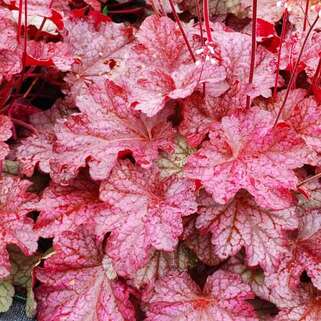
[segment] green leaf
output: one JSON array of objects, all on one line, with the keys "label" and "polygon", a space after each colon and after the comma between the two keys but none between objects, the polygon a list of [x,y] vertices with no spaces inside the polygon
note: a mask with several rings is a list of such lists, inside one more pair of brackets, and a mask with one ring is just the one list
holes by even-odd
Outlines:
[{"label": "green leaf", "polygon": [[12,285],[10,280],[3,280],[1,281],[0,282],[0,312],[7,312],[12,304],[13,300],[14,293],[15,291],[13,285]]},{"label": "green leaf", "polygon": [[3,172],[7,174],[15,175],[19,175],[19,163],[15,161],[7,160],[6,159],[3,163]]},{"label": "green leaf", "polygon": [[108,16],[109,11],[107,6],[104,6],[103,11],[102,10],[103,15]]},{"label": "green leaf", "polygon": [[158,162],[158,166],[161,171],[161,177],[164,178],[168,177],[172,175],[181,175],[184,166],[187,160],[188,156],[192,154],[195,150],[187,144],[186,140],[182,136],[178,136],[176,140],[176,144],[174,152],[170,154],[163,152]]},{"label": "green leaf", "polygon": [[33,291],[33,285],[34,281],[33,276],[33,271],[34,267],[40,263],[41,259],[41,255],[26,256],[22,253],[20,249],[14,246],[10,246],[9,249],[10,259],[12,266],[12,272],[10,277],[13,285],[25,288],[27,296],[26,301],[26,312],[27,316],[31,318],[35,316],[36,310],[36,303]]},{"label": "green leaf", "polygon": [[36,313],[37,303],[35,297],[34,292],[32,287],[28,287],[27,292],[27,297],[25,309],[27,317],[30,318],[31,318],[35,317]]}]

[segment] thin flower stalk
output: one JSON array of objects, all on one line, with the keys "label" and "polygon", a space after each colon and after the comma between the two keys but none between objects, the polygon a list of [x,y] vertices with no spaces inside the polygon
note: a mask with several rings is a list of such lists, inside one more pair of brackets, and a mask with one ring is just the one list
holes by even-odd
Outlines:
[{"label": "thin flower stalk", "polygon": [[[252,23],[252,40],[251,55],[251,59],[249,75],[249,84],[253,84],[255,66],[256,50],[256,36],[257,16],[257,0],[253,0],[253,4]],[[246,101],[246,105],[247,109],[250,107],[251,99],[249,95],[248,94]]]},{"label": "thin flower stalk", "polygon": [[286,92],[285,97],[277,115],[276,120],[275,118],[274,127],[277,124],[280,117],[282,113],[288,98],[290,91],[291,90],[294,83],[294,81],[296,78],[296,72],[298,67],[303,53],[310,35],[312,32],[316,24],[319,19],[319,17],[318,15],[309,29],[308,33],[307,33],[301,48],[296,62],[292,72],[291,76]]}]

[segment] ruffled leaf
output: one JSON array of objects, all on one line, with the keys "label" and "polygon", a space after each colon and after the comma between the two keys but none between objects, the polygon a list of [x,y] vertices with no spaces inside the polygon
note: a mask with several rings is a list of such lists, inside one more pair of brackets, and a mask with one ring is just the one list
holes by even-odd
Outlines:
[{"label": "ruffled leaf", "polygon": [[99,234],[103,231],[113,231],[107,243],[107,251],[115,263],[116,270],[121,274],[132,274],[146,264],[153,248],[160,250],[173,251],[178,242],[178,238],[183,232],[182,217],[195,213],[197,206],[194,194],[194,187],[192,182],[185,179],[171,178],[162,182],[157,168],[143,170],[133,165],[128,161],[123,161],[116,166],[107,180],[102,182],[101,189],[101,199],[109,203],[113,208],[112,214],[96,218]]},{"label": "ruffled leaf", "polygon": [[105,87],[91,86],[78,98],[78,106],[83,112],[69,116],[67,120],[59,122],[55,129],[57,140],[55,148],[56,156],[52,163],[55,178],[60,181],[66,181],[76,175],[79,169],[88,165],[92,179],[101,180],[107,178],[117,159],[119,152],[131,151],[138,164],[144,167],[150,167],[158,155],[158,150],[172,151],[173,147],[174,130],[167,119],[170,114],[167,110],[151,119],[137,113],[131,108],[126,91],[112,82],[105,82]]},{"label": "ruffled leaf", "polygon": [[253,308],[245,301],[254,297],[248,285],[243,284],[239,276],[228,272],[217,271],[207,279],[203,291],[197,286],[187,273],[177,273],[169,275],[157,282],[152,292],[146,295],[147,307],[147,316],[146,320],[151,321],[197,320],[220,321],[258,321]]},{"label": "ruffled leaf", "polygon": [[222,259],[235,255],[244,247],[246,253],[248,266],[254,266],[259,265],[266,270],[275,270],[278,266],[284,254],[288,252],[287,246],[288,242],[285,234],[285,230],[295,230],[298,226],[298,220],[294,207],[282,210],[270,210],[259,207],[248,193],[244,192],[240,192],[226,205],[215,204],[210,197],[204,197],[201,201],[199,212],[199,216],[196,222],[196,228],[203,230],[209,230],[212,234],[212,241],[215,253]]},{"label": "ruffled leaf", "polygon": [[30,255],[37,250],[37,241],[38,237],[32,229],[33,227],[33,221],[25,215],[36,209],[37,196],[27,191],[31,184],[28,180],[22,180],[18,177],[5,175],[0,180],[0,205],[1,203],[0,213],[2,218],[0,224],[0,278],[7,277],[10,273],[10,267],[9,256],[7,252],[6,246],[10,244],[15,244],[22,250],[25,255]]},{"label": "ruffled leaf", "polygon": [[54,246],[55,254],[47,259],[43,268],[38,268],[36,272],[36,276],[41,283],[41,287],[37,289],[36,294],[39,306],[37,317],[39,321],[46,321],[53,320],[62,321],[68,319],[75,321],[80,321],[84,320],[93,321],[130,321],[134,320],[134,311],[129,299],[129,293],[127,288],[122,282],[117,280],[117,275],[114,271],[109,258],[103,254],[101,243],[97,242],[94,235],[87,228],[83,227],[74,232],[66,232],[57,238]]},{"label": "ruffled leaf", "polygon": [[305,146],[304,140],[296,135],[294,131],[287,125],[283,123],[273,127],[273,118],[270,113],[253,107],[248,113],[238,116],[224,117],[221,123],[213,125],[210,135],[210,141],[204,143],[201,149],[189,158],[184,171],[188,177],[201,180],[206,190],[211,193],[215,201],[221,204],[225,204],[242,188],[250,192],[260,206],[273,209],[280,209],[289,207],[293,201],[291,190],[295,190],[298,180],[294,173],[293,169],[315,161],[315,156],[311,150]]}]

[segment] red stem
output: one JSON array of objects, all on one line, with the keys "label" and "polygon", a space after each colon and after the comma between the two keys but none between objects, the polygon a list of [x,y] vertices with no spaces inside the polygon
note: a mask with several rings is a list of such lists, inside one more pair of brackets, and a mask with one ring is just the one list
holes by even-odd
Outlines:
[{"label": "red stem", "polygon": [[23,64],[24,68],[26,64],[27,48],[27,43],[28,29],[28,25],[27,8],[27,0],[24,0],[25,18],[24,35],[24,43],[23,60]]},{"label": "red stem", "polygon": [[[194,1],[196,2],[197,14],[199,22],[200,35],[201,39],[202,47],[206,46],[205,45],[205,43],[203,33],[202,19],[199,0]],[[203,88],[203,96],[205,96],[206,87],[206,83],[205,82],[202,84]]]},{"label": "red stem", "polygon": [[118,10],[112,10],[108,11],[108,14],[132,14],[137,13],[145,9],[141,7],[137,8],[134,8]]},{"label": "red stem", "polygon": [[288,12],[286,8],[283,17],[282,28],[280,41],[280,45],[278,53],[278,58],[276,68],[276,75],[274,87],[273,96],[274,102],[277,98],[277,91],[279,76],[279,70],[281,57],[282,47],[285,37],[286,31],[286,27],[288,16]]},{"label": "red stem", "polygon": [[23,98],[29,97],[28,96],[33,88],[37,82],[39,78],[35,77],[37,78],[34,78],[32,82],[28,88],[25,92],[23,96]]},{"label": "red stem", "polygon": [[17,119],[11,117],[11,119],[13,123],[25,128],[36,134],[38,133],[37,129],[35,128],[31,125],[21,120]]},{"label": "red stem", "polygon": [[308,20],[309,6],[310,1],[308,0],[306,0],[305,16],[304,19],[303,31],[306,31],[307,24]]},{"label": "red stem", "polygon": [[113,3],[108,5],[108,8],[113,8],[124,7],[129,5],[135,1],[133,0],[129,0],[129,1],[122,3]]},{"label": "red stem", "polygon": [[[28,28],[27,21],[27,0],[24,1],[25,12],[25,16],[24,37],[24,45],[22,57],[22,64],[23,66],[19,81],[17,84],[17,91],[20,91],[20,89],[22,85],[24,77],[26,61],[27,49],[27,32]],[[21,0],[19,2],[19,9],[18,28],[18,34],[19,34],[18,39],[19,45],[20,43],[21,26],[22,14],[22,9],[23,1]]]},{"label": "red stem", "polygon": [[273,127],[275,127],[281,115],[284,108],[289,95],[289,94],[294,82],[294,79],[296,79],[296,72],[298,67],[308,39],[314,28],[319,18],[319,16],[317,16],[315,20],[311,26],[305,38],[298,57],[293,70],[291,76],[283,102],[280,108],[275,121]]},{"label": "red stem", "polygon": [[174,6],[173,0],[169,0],[170,6],[171,6],[172,12],[178,25],[183,37],[189,52],[194,63],[195,61],[196,63],[196,59],[189,42],[187,37],[183,28],[180,20]]},{"label": "red stem", "polygon": [[205,45],[204,40],[203,33],[202,22],[202,18],[201,13],[199,0],[194,1],[196,2],[197,14],[199,22],[200,35],[202,43],[202,47],[203,46]]},{"label": "red stem", "polygon": [[302,181],[296,186],[299,187],[305,184],[317,179],[321,177],[321,173],[319,173]]},{"label": "red stem", "polygon": [[320,56],[317,68],[313,77],[312,85],[318,86],[316,85],[318,85],[319,77],[320,79],[321,67],[321,56]]},{"label": "red stem", "polygon": [[[249,84],[253,84],[255,66],[256,50],[256,35],[257,15],[257,0],[253,0],[253,4],[252,23],[252,41],[251,56],[251,60],[249,76]],[[250,102],[251,102],[250,96],[247,96],[246,103],[247,110],[250,106]]]},{"label": "red stem", "polygon": [[161,14],[161,15],[165,16],[166,14],[166,13],[162,4],[161,0],[157,0],[159,8],[160,8]]},{"label": "red stem", "polygon": [[39,37],[44,26],[47,20],[47,17],[44,17],[40,26],[38,30],[37,29],[37,33],[35,37],[35,40],[38,40],[38,36]]},{"label": "red stem", "polygon": [[207,39],[209,43],[213,42],[213,41],[211,33],[210,23],[209,12],[209,5],[208,0],[204,0],[203,3],[203,13],[205,25],[206,30],[207,34]]},{"label": "red stem", "polygon": [[165,14],[163,12],[159,12],[162,11],[162,7],[160,4],[160,10],[157,9],[155,5],[154,1],[151,1],[151,6],[155,14],[159,15],[161,16]]},{"label": "red stem", "polygon": [[22,4],[23,6],[22,0],[19,0],[19,9],[18,24],[18,31],[17,29],[18,34],[17,35],[17,40],[19,44],[20,42],[21,33],[22,21]]}]

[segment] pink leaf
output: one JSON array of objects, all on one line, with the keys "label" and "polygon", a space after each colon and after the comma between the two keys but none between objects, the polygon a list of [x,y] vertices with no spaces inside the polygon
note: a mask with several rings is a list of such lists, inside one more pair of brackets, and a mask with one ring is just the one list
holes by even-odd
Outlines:
[{"label": "pink leaf", "polygon": [[212,33],[215,43],[219,49],[222,60],[222,65],[226,70],[226,81],[225,85],[219,93],[215,91],[216,84],[207,83],[205,93],[196,93],[182,102],[183,108],[183,120],[180,126],[180,133],[186,137],[189,143],[194,147],[200,144],[209,132],[211,123],[221,119],[222,117],[239,113],[246,109],[246,96],[249,95],[253,98],[261,95],[267,97],[271,97],[271,88],[274,87],[275,75],[275,71],[273,55],[261,46],[258,46],[256,54],[256,62],[253,85],[250,88],[248,84],[249,64],[251,52],[251,41],[250,37],[244,34],[235,32],[228,32],[222,30]]},{"label": "pink leaf", "polygon": [[299,217],[299,224],[298,235],[296,239],[292,241],[292,255],[288,261],[288,269],[292,280],[292,284],[297,285],[302,272],[306,271],[314,286],[321,290],[321,248],[320,244],[321,240],[321,223],[320,214],[321,198],[320,194],[321,190],[320,182],[316,181],[310,183],[305,186],[309,194],[309,198],[307,201],[305,198],[301,197],[297,210]]},{"label": "pink leaf", "polygon": [[117,275],[113,269],[111,262],[107,255],[103,254],[102,247],[100,243],[96,241],[90,230],[83,226],[74,232],[66,232],[57,238],[54,246],[55,254],[47,260],[43,268],[39,268],[36,272],[36,276],[42,284],[37,290],[36,294],[38,302],[38,313],[37,317],[39,321],[62,321],[68,319],[75,321],[80,321],[84,320],[93,321],[131,321],[135,320],[133,307],[129,301],[129,292],[127,288],[121,281],[117,280]]},{"label": "pink leaf", "polygon": [[320,303],[321,299],[320,293],[308,285],[305,287],[307,291],[301,291],[298,295],[299,302],[294,301],[288,306],[290,307],[283,308],[275,318],[275,321],[315,321],[319,319],[321,314],[321,307]]},{"label": "pink leaf", "polygon": [[[305,15],[306,0],[280,0],[279,5],[273,0],[259,0],[257,8],[258,17],[268,21],[274,24],[281,19],[283,14],[287,7],[289,15],[289,22],[293,25],[293,29],[302,31],[303,27]],[[309,1],[310,5],[308,13],[308,24],[313,22],[317,15],[317,10],[312,9],[313,1]],[[244,10],[250,8],[250,10],[246,10],[250,18],[252,14],[251,10],[252,0],[241,0],[241,6]]]},{"label": "pink leaf", "polygon": [[[289,261],[285,258],[282,262],[277,271],[265,274],[263,277],[260,277],[259,285],[254,285],[254,278],[252,274],[252,288],[258,296],[274,304],[279,308],[280,312],[273,320],[280,321],[313,321],[318,320],[318,316],[320,315],[320,292],[309,283],[300,283],[297,287],[293,288],[291,285],[291,279],[292,277],[291,272],[288,268]],[[244,277],[248,276],[253,272],[249,269],[243,273]]]},{"label": "pink leaf", "polygon": [[11,137],[12,133],[11,131],[12,125],[10,118],[6,116],[2,115],[0,115],[0,163],[2,162],[7,155],[9,151],[9,148],[5,142],[7,140]]},{"label": "pink leaf", "polygon": [[101,7],[101,3],[97,0],[86,0],[84,1],[88,4],[94,9],[98,11],[100,11]]},{"label": "pink leaf", "polygon": [[[316,71],[319,59],[319,54],[321,50],[321,46],[320,42],[321,38],[320,34],[315,31],[308,40],[304,51],[300,60],[299,68],[298,72],[305,70],[310,77],[313,76],[314,72]],[[286,40],[282,48],[281,63],[281,69],[287,69],[292,71],[295,64],[299,55],[305,37],[305,33],[296,32],[298,33],[292,33]]]},{"label": "pink leaf", "polygon": [[192,258],[190,253],[184,246],[178,245],[177,249],[173,252],[169,252],[156,250],[151,254],[147,263],[147,264],[137,271],[133,278],[132,283],[138,288],[143,288],[143,286],[148,286],[153,287],[156,281],[161,278],[165,276],[172,271],[187,271],[192,265]]},{"label": "pink leaf", "polygon": [[284,230],[293,230],[297,228],[298,222],[294,207],[283,210],[270,210],[259,207],[251,196],[247,193],[243,191],[238,193],[227,205],[222,205],[216,204],[208,197],[201,200],[199,212],[200,216],[196,219],[196,228],[212,231],[212,243],[214,244],[215,252],[221,259],[237,254],[244,246],[249,266],[255,266],[259,264],[266,270],[270,271],[277,268],[284,253],[287,253],[287,240],[284,234]]},{"label": "pink leaf", "polygon": [[63,42],[51,43],[37,42],[32,40],[28,42],[28,47],[27,51],[28,53],[26,61],[26,65],[37,66],[45,66],[49,67],[52,66],[56,66],[60,70],[64,72],[69,71],[74,61],[73,57],[71,55],[69,46]]},{"label": "pink leaf", "polygon": [[19,161],[21,173],[29,177],[33,175],[35,167],[38,166],[41,171],[48,174],[50,173],[50,167],[49,163],[54,154],[53,145],[56,140],[56,137],[54,131],[54,126],[58,119],[61,119],[69,113],[65,107],[65,102],[58,101],[52,108],[46,111],[36,113],[30,116],[30,123],[38,132],[29,136],[21,141],[17,148],[17,160]]},{"label": "pink leaf", "polygon": [[[242,88],[248,81],[248,77],[250,66],[249,62],[251,53],[251,37],[245,34],[236,32],[228,32],[221,30],[213,33],[213,37],[219,48],[222,59],[223,60],[222,65],[226,68],[227,76],[227,81],[232,85],[236,83],[240,83]],[[261,46],[258,46],[256,52],[256,63],[254,75],[253,86],[251,90],[251,96],[254,97],[261,95],[264,97],[271,97],[271,89],[274,85],[275,77],[275,63],[273,55]]]},{"label": "pink leaf", "polygon": [[307,145],[314,149],[317,152],[321,153],[321,123],[320,119],[321,115],[321,107],[311,96],[300,103],[293,106],[291,114],[286,122],[290,124],[299,135],[305,140]]},{"label": "pink leaf", "polygon": [[18,49],[16,25],[9,10],[2,7],[0,9],[0,27],[3,32],[1,32],[0,41],[0,83],[3,78],[10,79],[13,75],[18,73],[22,70],[22,66],[21,57]]},{"label": "pink leaf", "polygon": [[33,220],[25,216],[36,208],[37,195],[27,192],[27,190],[31,184],[28,180],[21,180],[17,177],[3,175],[0,180],[0,201],[1,207],[0,212],[1,216],[0,229],[0,278],[3,278],[9,275],[10,269],[9,257],[6,248],[7,245],[11,244],[15,244],[22,250],[25,255],[30,255],[37,250],[37,240],[38,238],[32,229],[33,225]]},{"label": "pink leaf", "polygon": [[63,231],[74,231],[80,224],[94,225],[94,220],[95,216],[104,215],[108,215],[110,211],[110,205],[99,200],[99,187],[98,185],[83,178],[79,178],[71,182],[70,186],[62,186],[52,183],[46,188],[38,205],[37,208],[40,214],[33,229],[43,237],[58,237]]},{"label": "pink leaf", "polygon": [[211,237],[209,233],[205,232],[206,233],[200,233],[200,231],[196,229],[195,225],[196,217],[187,217],[184,226],[184,235],[183,233],[184,244],[191,250],[192,250],[200,261],[203,262],[209,266],[214,266],[220,263],[220,259],[217,255],[214,246],[211,241]]},{"label": "pink leaf", "polygon": [[103,231],[113,231],[107,243],[107,250],[110,256],[114,260],[116,269],[121,274],[131,274],[141,267],[146,263],[152,247],[160,250],[173,251],[178,242],[178,238],[183,232],[182,216],[190,215],[196,211],[197,205],[195,200],[193,183],[184,179],[178,179],[173,177],[161,182],[158,169],[154,167],[148,170],[141,169],[127,161],[117,164],[108,179],[102,182],[101,189],[101,199],[109,203],[114,209],[115,220],[111,215],[105,215],[97,218],[98,230],[99,235]]},{"label": "pink leaf", "polygon": [[215,125],[210,133],[210,141],[204,143],[202,148],[196,153],[189,157],[186,167],[186,175],[191,178],[201,180],[207,191],[211,193],[215,201],[221,204],[225,204],[242,188],[248,190],[255,198],[258,205],[273,209],[282,209],[290,206],[293,199],[290,190],[295,190],[298,180],[292,170],[314,160],[315,156],[305,145],[303,139],[299,138],[289,126],[283,123],[273,128],[273,118],[270,113],[253,107],[247,114],[236,116],[224,117],[221,124]]},{"label": "pink leaf", "polygon": [[103,78],[109,77],[113,71],[121,65],[123,60],[123,54],[126,53],[126,45],[133,39],[133,29],[122,24],[117,24],[110,21],[104,22],[96,29],[93,19],[86,21],[82,19],[76,20],[66,20],[65,27],[67,31],[64,38],[64,43],[68,45],[76,61],[72,67],[72,71],[67,75],[66,80],[70,86],[70,94],[75,99],[81,89],[87,81],[91,82]]},{"label": "pink leaf", "polygon": [[[221,94],[226,90],[225,81],[226,74],[225,68],[216,64],[207,63],[195,64],[191,58],[181,33],[178,27],[171,19],[154,15],[145,19],[136,35],[138,42],[132,49],[132,53],[129,57],[128,67],[129,81],[132,85],[133,89],[132,94],[132,100],[137,102],[136,110],[140,110],[150,117],[154,116],[165,107],[166,102],[170,99],[175,99],[184,98],[192,94],[192,93],[200,83],[207,82],[212,82],[214,87],[218,87],[217,94]],[[124,81],[129,82],[127,77]],[[217,76],[212,77],[213,73]]]},{"label": "pink leaf", "polygon": [[55,130],[58,139],[55,148],[56,158],[53,162],[54,175],[61,181],[66,181],[76,175],[80,167],[84,167],[88,164],[92,178],[100,180],[108,177],[110,171],[116,162],[118,153],[126,150],[130,150],[138,164],[144,167],[150,167],[157,157],[159,149],[171,151],[174,145],[174,131],[167,119],[170,114],[165,109],[161,114],[149,119],[134,111],[129,104],[125,90],[111,82],[106,82],[105,87],[91,86],[78,99],[78,106],[82,113],[72,115],[65,121],[59,122]]},{"label": "pink leaf", "polygon": [[[28,3],[28,15],[36,15],[46,17],[50,17],[51,15],[51,11],[50,7],[51,7],[52,0],[28,0],[27,5]],[[18,9],[20,4],[18,0],[4,0],[7,4],[14,4]],[[24,5],[22,5],[22,15],[24,15]]]},{"label": "pink leaf", "polygon": [[[282,303],[282,307],[291,305],[288,303],[298,299],[294,293],[297,289],[301,287],[300,278],[304,270],[310,278],[313,284],[316,288],[321,289],[321,267],[320,244],[321,236],[320,203],[320,182],[312,182],[306,186],[309,196],[309,201],[301,197],[298,205],[296,211],[299,218],[299,225],[297,233],[289,241],[289,253],[282,258],[282,263],[277,271],[267,274],[265,280],[268,286],[277,290],[271,294],[275,304]],[[281,286],[275,286],[279,283],[284,284]]]},{"label": "pink leaf", "polygon": [[203,290],[197,286],[187,273],[174,273],[167,276],[156,283],[152,293],[148,293],[145,299],[147,302],[147,321],[168,321],[181,320],[192,321],[197,320],[218,321],[258,321],[253,308],[246,300],[254,298],[249,286],[242,283],[240,277],[232,273],[221,271],[217,271],[213,275],[209,276]]}]

